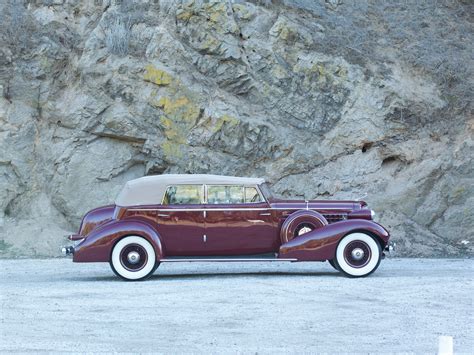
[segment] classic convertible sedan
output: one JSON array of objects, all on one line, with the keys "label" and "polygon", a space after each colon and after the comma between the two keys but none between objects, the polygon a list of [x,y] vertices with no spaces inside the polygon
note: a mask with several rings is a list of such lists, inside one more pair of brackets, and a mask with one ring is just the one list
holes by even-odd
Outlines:
[{"label": "classic convertible sedan", "polygon": [[216,261],[276,261],[287,262],[310,261],[328,261],[337,270],[350,277],[367,276],[376,270],[386,250],[390,248],[388,231],[372,220],[374,214],[363,201],[327,201],[281,200],[274,197],[263,179],[212,175],[165,175],[149,176],[127,182],[113,204],[89,211],[83,218],[79,232],[68,237],[75,245],[62,248],[65,255],[73,255],[73,262],[109,262],[113,271],[124,280],[141,280],[149,277],[162,262]]}]

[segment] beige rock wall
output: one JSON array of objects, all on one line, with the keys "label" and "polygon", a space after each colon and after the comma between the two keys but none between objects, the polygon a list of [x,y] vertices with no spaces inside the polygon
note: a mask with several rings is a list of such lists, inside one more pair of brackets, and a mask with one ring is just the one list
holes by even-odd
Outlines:
[{"label": "beige rock wall", "polygon": [[0,4],[0,179],[0,256],[56,256],[66,231],[78,229],[81,216],[91,208],[111,202],[125,181],[148,174],[173,173],[212,173],[265,177],[279,195],[323,199],[356,198],[362,196],[378,214],[378,220],[390,229],[402,256],[471,256],[474,239],[474,199],[472,90],[473,86],[472,4],[461,1],[406,2],[312,1],[109,1],[51,1],[24,3],[9,0]]}]

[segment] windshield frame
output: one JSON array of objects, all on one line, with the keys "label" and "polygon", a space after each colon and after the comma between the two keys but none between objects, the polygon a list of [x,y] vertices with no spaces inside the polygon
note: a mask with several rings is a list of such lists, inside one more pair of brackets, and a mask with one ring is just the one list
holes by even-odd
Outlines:
[{"label": "windshield frame", "polygon": [[258,185],[258,187],[261,193],[267,202],[274,200],[274,196],[269,186],[266,182],[263,183]]}]

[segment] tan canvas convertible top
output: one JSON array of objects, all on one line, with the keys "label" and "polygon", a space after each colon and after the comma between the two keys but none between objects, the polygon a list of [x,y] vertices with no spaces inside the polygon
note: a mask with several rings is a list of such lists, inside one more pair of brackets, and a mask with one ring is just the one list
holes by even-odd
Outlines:
[{"label": "tan canvas convertible top", "polygon": [[124,187],[115,200],[115,204],[119,206],[130,206],[145,205],[160,204],[167,187],[171,185],[196,184],[217,185],[237,185],[254,186],[266,182],[261,178],[235,177],[218,175],[196,174],[163,174],[165,175],[148,176],[132,180],[127,182]]}]

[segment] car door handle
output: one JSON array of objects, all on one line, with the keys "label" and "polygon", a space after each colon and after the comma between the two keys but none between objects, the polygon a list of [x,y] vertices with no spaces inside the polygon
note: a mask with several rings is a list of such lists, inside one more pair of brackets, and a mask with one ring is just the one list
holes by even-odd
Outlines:
[{"label": "car door handle", "polygon": [[260,216],[267,216],[271,215],[271,213],[260,213]]},{"label": "car door handle", "polygon": [[167,214],[158,214],[159,217],[163,217],[167,218],[171,217]]}]

